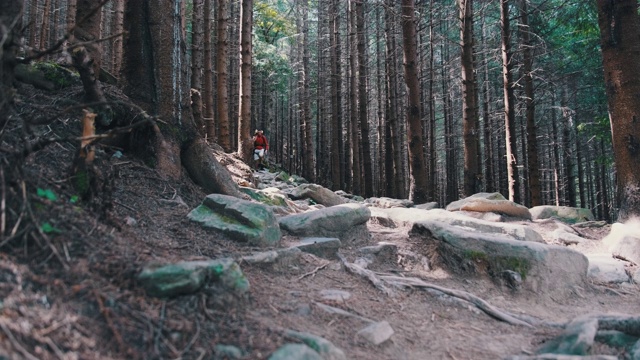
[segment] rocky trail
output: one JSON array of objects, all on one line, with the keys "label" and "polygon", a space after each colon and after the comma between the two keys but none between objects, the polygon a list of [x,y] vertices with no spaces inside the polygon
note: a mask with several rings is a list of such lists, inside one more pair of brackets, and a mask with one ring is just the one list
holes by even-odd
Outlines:
[{"label": "rocky trail", "polygon": [[226,167],[245,199],[219,194],[208,194],[185,178],[179,181],[167,180],[135,158],[119,151],[98,151],[96,161],[114,176],[109,198],[94,199],[94,204],[108,200],[114,207],[106,213],[75,204],[63,170],[73,156],[74,149],[65,145],[44,149],[30,156],[24,166],[32,221],[47,221],[51,227],[37,243],[28,243],[17,235],[0,255],[0,358],[15,359],[640,359],[640,299],[638,263],[640,228],[636,223],[608,225],[597,221],[583,209],[547,207],[530,210],[494,194],[478,194],[437,210],[434,204],[414,205],[406,200],[379,198],[365,199],[306,183],[304,179],[274,170],[254,172],[234,156],[214,150],[219,162]]}]

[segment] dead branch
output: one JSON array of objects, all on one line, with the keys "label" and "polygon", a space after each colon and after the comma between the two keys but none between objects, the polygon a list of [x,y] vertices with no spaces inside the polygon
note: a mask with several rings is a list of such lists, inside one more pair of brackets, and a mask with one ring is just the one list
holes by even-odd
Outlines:
[{"label": "dead branch", "polygon": [[326,262],[326,263],[322,265],[317,267],[313,270],[302,275],[297,279],[300,280],[308,276],[310,276],[315,275],[318,271],[323,269],[327,266],[328,266],[330,262]]},{"label": "dead branch", "polygon": [[313,303],[321,309],[329,313],[336,314],[359,319],[369,323],[374,323],[377,321],[355,314],[354,314],[345,310],[317,302]]},{"label": "dead branch", "polygon": [[117,342],[121,352],[125,352],[126,346],[121,335],[117,330],[109,313],[109,309],[105,307],[102,299],[102,295],[100,294],[94,289],[93,292],[96,300],[98,304],[100,313],[102,314],[105,319],[108,326],[111,331]]},{"label": "dead branch", "polygon": [[446,288],[425,282],[417,278],[407,278],[395,276],[382,276],[381,279],[395,285],[410,287],[427,288],[436,290],[451,296],[459,298],[469,302],[487,314],[497,319],[513,325],[520,325],[532,328],[533,326],[527,322],[521,320],[506,312],[496,308],[484,300],[468,292]]},{"label": "dead branch", "polygon": [[0,167],[0,197],[1,195],[0,204],[0,238],[3,238],[5,234],[6,224],[6,194],[5,187],[4,168]]}]

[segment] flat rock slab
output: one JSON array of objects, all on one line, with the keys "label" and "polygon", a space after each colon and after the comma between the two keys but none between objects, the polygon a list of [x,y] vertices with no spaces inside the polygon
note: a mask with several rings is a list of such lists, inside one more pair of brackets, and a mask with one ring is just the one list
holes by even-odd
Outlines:
[{"label": "flat rock slab", "polygon": [[[343,241],[348,240],[352,240],[356,237],[368,236],[368,231],[365,224],[369,220],[371,212],[367,207],[357,204],[344,204],[307,212],[286,216],[279,219],[279,223],[281,228],[291,234],[297,236],[334,237],[338,238]],[[367,234],[361,234],[362,230]]]},{"label": "flat rock slab", "polygon": [[236,262],[228,258],[201,261],[185,261],[172,264],[148,264],[136,278],[150,296],[169,298],[181,295],[194,293],[198,291],[209,283],[219,283],[236,294],[246,293],[249,288],[249,283]]},{"label": "flat rock slab", "polygon": [[459,212],[451,212],[443,209],[423,210],[412,208],[407,209],[397,208],[390,209],[370,208],[371,212],[371,219],[385,226],[413,226],[415,223],[423,221],[439,221],[453,226],[465,228],[471,231],[493,234],[501,234],[506,235],[515,240],[538,242],[543,243],[544,241],[541,235],[529,227],[517,224],[503,223],[498,223],[474,218],[465,215]]},{"label": "flat rock slab", "polygon": [[587,277],[588,261],[583,254],[565,247],[525,241],[517,241],[507,236],[479,233],[460,226],[455,226],[439,221],[422,221],[413,226],[410,235],[420,237],[429,242],[435,242],[440,258],[446,266],[455,271],[473,273],[485,272],[496,278],[501,277],[505,270],[515,271],[521,275],[523,281],[522,288],[538,293],[555,293],[570,294],[575,286],[583,286]]},{"label": "flat rock slab", "polygon": [[296,243],[291,246],[299,249],[304,252],[309,253],[321,257],[329,259],[337,259],[337,254],[342,244],[340,240],[336,238],[308,237],[310,238],[304,238],[297,243]]},{"label": "flat rock slab", "polygon": [[626,224],[619,223],[615,223],[612,225],[610,233],[602,240],[612,254],[620,255],[640,266],[640,224],[636,222],[631,222]]},{"label": "flat rock slab", "polygon": [[343,204],[347,201],[343,197],[326,188],[316,184],[303,184],[291,190],[288,194],[293,200],[306,199],[312,199],[316,203],[329,207],[337,205]]},{"label": "flat rock slab", "polygon": [[490,212],[525,219],[531,219],[531,215],[527,207],[506,199],[499,193],[478,193],[468,197],[451,203],[447,205],[446,210],[451,211],[463,211]]},{"label": "flat rock slab", "polygon": [[594,217],[590,209],[562,206],[552,206],[544,205],[542,206],[537,206],[529,209],[533,220],[539,220],[543,219],[554,218],[569,224],[573,224],[588,221],[593,221]]},{"label": "flat rock slab", "polygon": [[608,254],[594,254],[592,255],[587,255],[589,262],[589,267],[588,274],[591,279],[597,282],[604,283],[625,283],[630,281],[629,276],[624,268],[628,263],[614,258]]},{"label": "flat rock slab", "polygon": [[201,223],[203,227],[217,230],[222,232],[233,240],[256,246],[273,246],[281,239],[282,235],[276,218],[272,210],[264,205],[220,194],[211,194],[206,197],[202,204],[188,214],[189,219]]}]

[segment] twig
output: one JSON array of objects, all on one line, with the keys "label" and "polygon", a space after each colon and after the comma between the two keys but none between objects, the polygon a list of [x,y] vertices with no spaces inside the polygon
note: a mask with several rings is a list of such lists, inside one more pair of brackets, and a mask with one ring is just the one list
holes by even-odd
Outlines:
[{"label": "twig", "polygon": [[0,326],[9,339],[13,347],[23,355],[26,359],[31,360],[38,360],[38,358],[34,356],[25,349],[15,338],[11,332],[3,322],[0,322]]},{"label": "twig", "polygon": [[109,312],[107,308],[105,308],[101,295],[94,289],[93,292],[99,307],[100,312],[105,319],[109,328],[113,334],[120,348],[120,352],[125,352],[126,347],[124,343],[123,339],[120,333],[119,333],[114,325],[112,318],[109,316]]},{"label": "twig", "polygon": [[200,333],[200,326],[198,317],[196,317],[196,332],[195,334],[185,348],[181,351],[179,359],[186,353],[190,350],[190,349],[195,343],[199,337]]},{"label": "twig", "polygon": [[135,209],[119,202],[114,200],[113,202],[117,205],[121,206],[134,212],[138,213],[139,212]]},{"label": "twig", "polygon": [[433,289],[454,297],[460,298],[469,302],[489,315],[499,320],[515,325],[520,325],[532,328],[533,326],[527,322],[519,319],[508,313],[494,307],[484,300],[470,293],[463,291],[451,289],[428,283],[416,278],[408,278],[393,276],[384,276],[380,279],[399,285],[412,287],[427,288]]},{"label": "twig", "polygon": [[0,167],[0,179],[1,185],[0,191],[1,195],[0,206],[0,238],[4,237],[5,232],[6,228],[6,194],[4,173],[4,169]]},{"label": "twig", "polygon": [[60,360],[65,360],[65,356],[63,352],[60,349],[53,341],[52,339],[47,337],[45,340],[45,342],[53,351]]},{"label": "twig", "polygon": [[345,310],[317,302],[314,302],[315,305],[327,312],[330,313],[356,318],[364,321],[370,323],[375,323],[375,321],[359,315],[355,314],[352,313]]},{"label": "twig", "polygon": [[308,276],[315,275],[318,271],[324,269],[327,265],[328,267],[329,262],[328,262],[324,264],[315,268],[315,269],[302,275],[297,279],[300,280]]}]

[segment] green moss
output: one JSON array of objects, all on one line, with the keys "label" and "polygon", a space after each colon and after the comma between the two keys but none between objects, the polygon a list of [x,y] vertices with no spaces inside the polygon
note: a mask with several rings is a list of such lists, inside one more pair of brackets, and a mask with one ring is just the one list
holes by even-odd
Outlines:
[{"label": "green moss", "polygon": [[530,263],[526,259],[514,257],[500,257],[493,260],[492,268],[496,274],[505,270],[511,270],[519,273],[524,281],[525,277],[526,279],[527,274],[531,267]]},{"label": "green moss", "polygon": [[464,249],[463,257],[470,260],[477,261],[487,261],[488,257],[486,253],[479,251],[466,249],[465,251]]},{"label": "green moss", "polygon": [[41,62],[33,64],[35,68],[42,72],[45,78],[53,83],[56,89],[60,89],[68,87],[80,83],[80,78],[78,74],[58,64],[51,62]]}]

